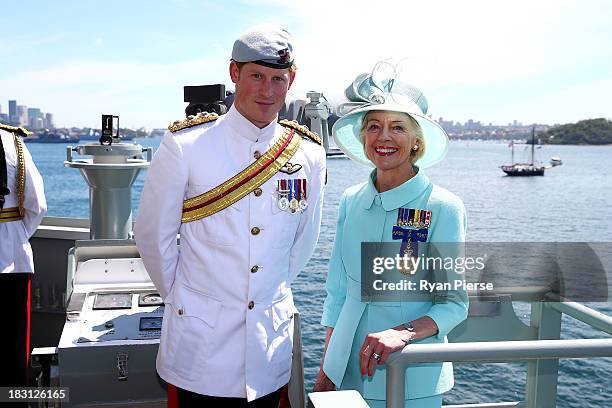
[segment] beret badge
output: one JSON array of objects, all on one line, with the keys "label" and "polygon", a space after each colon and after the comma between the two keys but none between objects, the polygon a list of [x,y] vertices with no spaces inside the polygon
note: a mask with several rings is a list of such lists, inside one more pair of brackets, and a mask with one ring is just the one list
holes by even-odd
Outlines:
[{"label": "beret badge", "polygon": [[281,64],[287,64],[290,62],[291,58],[290,52],[288,48],[286,48],[278,51],[279,57],[278,63]]}]

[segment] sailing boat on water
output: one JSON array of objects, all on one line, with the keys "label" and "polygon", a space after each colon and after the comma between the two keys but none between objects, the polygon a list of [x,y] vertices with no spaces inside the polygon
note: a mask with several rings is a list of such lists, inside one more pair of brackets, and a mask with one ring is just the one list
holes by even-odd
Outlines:
[{"label": "sailing boat on water", "polygon": [[545,166],[538,166],[534,164],[535,135],[535,124],[532,129],[531,155],[531,159],[530,163],[514,163],[514,141],[511,142],[512,146],[512,165],[504,165],[500,166],[503,171],[509,176],[544,176]]}]

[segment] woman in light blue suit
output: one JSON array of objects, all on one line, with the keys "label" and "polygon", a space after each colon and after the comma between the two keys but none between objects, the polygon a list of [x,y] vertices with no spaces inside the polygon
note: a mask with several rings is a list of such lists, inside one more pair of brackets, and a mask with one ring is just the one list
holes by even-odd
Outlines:
[{"label": "woman in light blue suit", "polygon": [[[448,138],[440,126],[425,116],[427,101],[418,89],[395,80],[373,79],[372,75],[361,74],[347,91],[349,99],[366,102],[339,119],[334,126],[333,133],[337,145],[354,161],[376,167],[366,182],[347,189],[341,199],[334,247],[328,273],[322,324],[328,328],[322,364],[313,391],[340,389],[358,390],[372,407],[385,407],[386,389],[385,362],[390,354],[412,344],[445,343],[447,334],[467,316],[468,303],[465,291],[456,287],[439,294],[406,290],[394,295],[395,302],[374,300],[363,296],[370,289],[362,283],[361,242],[396,242],[385,247],[398,246],[401,254],[411,253],[415,256],[430,256],[433,243],[463,243],[465,238],[466,221],[464,205],[457,196],[431,183],[422,169],[441,161],[447,152]],[[405,390],[406,408],[441,407],[443,393],[451,389],[454,383],[451,363],[410,365],[407,370]],[[421,281],[454,282],[453,272],[431,274],[423,269],[410,272],[398,270],[383,272],[415,281],[416,286]],[[460,256],[460,245],[455,245],[446,249]]]}]

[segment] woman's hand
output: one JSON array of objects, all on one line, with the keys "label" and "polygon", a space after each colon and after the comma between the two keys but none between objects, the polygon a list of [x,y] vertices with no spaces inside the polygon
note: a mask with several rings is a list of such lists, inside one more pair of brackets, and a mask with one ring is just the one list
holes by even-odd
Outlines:
[{"label": "woman's hand", "polygon": [[322,369],[320,369],[318,374],[313,388],[313,392],[318,392],[335,391],[335,386],[333,382],[329,379]]},{"label": "woman's hand", "polygon": [[[406,346],[406,342],[412,339],[416,334],[409,331],[401,326],[375,333],[371,333],[367,335],[360,351],[360,368],[362,376],[367,375],[372,377],[376,365],[385,363],[389,355],[394,352],[402,349]],[[375,358],[376,355],[381,357]]]}]

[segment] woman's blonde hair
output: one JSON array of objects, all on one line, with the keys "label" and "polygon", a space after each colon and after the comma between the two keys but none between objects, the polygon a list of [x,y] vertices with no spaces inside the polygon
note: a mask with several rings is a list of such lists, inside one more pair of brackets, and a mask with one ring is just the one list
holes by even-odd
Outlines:
[{"label": "woman's blonde hair", "polygon": [[[409,158],[412,164],[416,163],[420,158],[424,155],[426,146],[424,137],[421,126],[419,124],[412,116],[404,112],[397,112],[403,114],[408,117],[408,121],[410,124],[413,132],[418,141],[418,149],[416,150],[411,149]],[[368,117],[369,113],[380,112],[388,112],[386,111],[369,111],[363,116],[362,123],[360,131],[360,141],[364,149],[364,153],[367,158],[367,153],[365,150],[365,130],[367,125]]]}]

